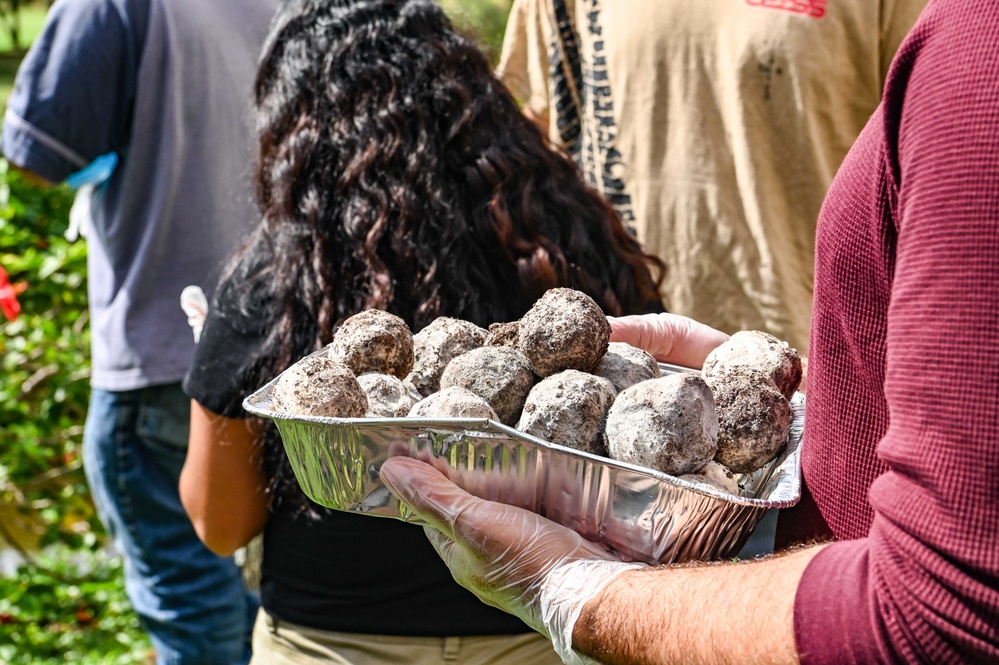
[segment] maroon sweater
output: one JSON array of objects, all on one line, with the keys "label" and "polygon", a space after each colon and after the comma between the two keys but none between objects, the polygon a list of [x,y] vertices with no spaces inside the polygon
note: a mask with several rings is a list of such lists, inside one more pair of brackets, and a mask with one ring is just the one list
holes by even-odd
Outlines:
[{"label": "maroon sweater", "polygon": [[838,539],[811,562],[800,584],[795,605],[795,634],[802,663],[999,663],[999,3],[995,0],[932,0],[895,58],[881,105],[845,161],[827,197],[819,222],[803,471],[808,493],[797,513],[811,518],[812,532],[825,531]]}]

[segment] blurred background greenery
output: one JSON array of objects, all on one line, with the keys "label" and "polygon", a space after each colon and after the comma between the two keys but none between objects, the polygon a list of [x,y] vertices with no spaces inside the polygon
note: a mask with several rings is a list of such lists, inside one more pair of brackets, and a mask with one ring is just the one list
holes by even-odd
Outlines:
[{"label": "blurred background greenery", "polygon": [[[109,549],[104,531],[95,516],[82,469],[82,433],[89,390],[89,333],[86,296],[86,245],[65,236],[74,193],[66,185],[42,190],[28,183],[0,159],[0,265],[17,295],[21,310],[13,321],[0,314],[0,601],[0,665],[111,664],[151,663],[151,648],[123,591],[120,559]],[[0,0],[0,103],[5,103],[24,52],[41,29],[50,0]],[[495,63],[512,0],[439,0],[457,27],[479,45]]]}]

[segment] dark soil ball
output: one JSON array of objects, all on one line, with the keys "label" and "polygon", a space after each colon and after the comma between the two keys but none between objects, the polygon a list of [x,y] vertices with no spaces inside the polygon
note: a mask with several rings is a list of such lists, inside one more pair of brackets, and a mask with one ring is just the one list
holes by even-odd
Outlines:
[{"label": "dark soil ball", "polygon": [[404,379],[412,369],[414,360],[413,335],[404,321],[397,316],[381,310],[367,310],[347,318],[336,332],[329,347],[330,356],[344,363],[358,376],[367,373],[385,373]]},{"label": "dark soil ball", "polygon": [[512,426],[518,419],[525,400],[536,379],[525,356],[514,348],[499,346],[495,347],[480,347],[455,358],[445,368],[440,381],[441,389],[453,386],[466,388],[486,401],[494,410],[502,423]]},{"label": "dark soil ball", "polygon": [[566,370],[538,382],[531,390],[526,399],[517,429],[547,441],[597,455],[607,456],[607,448],[604,436],[604,429],[608,411],[617,393],[609,380],[575,370]]},{"label": "dark soil ball", "polygon": [[711,392],[703,379],[693,374],[677,373],[639,383],[619,393],[608,414],[606,432],[609,455],[614,459],[658,470],[671,475],[679,475],[698,471],[716,455],[719,424]]},{"label": "dark soil ball", "polygon": [[763,466],[775,457],[787,441],[792,416],[791,403],[767,380],[736,375],[728,375],[706,379],[715,399],[719,421],[718,448],[715,459],[736,473],[749,473]]},{"label": "dark soil ball", "polygon": [[491,346],[509,346],[514,348],[518,348],[519,336],[519,321],[502,323],[494,323],[489,325],[487,338],[484,345]]},{"label": "dark soil ball", "polygon": [[304,358],[283,372],[274,387],[274,400],[278,410],[289,414],[346,418],[363,417],[367,410],[367,398],[354,375],[347,366],[322,352]]},{"label": "dark soil ball", "polygon": [[611,342],[606,353],[591,373],[610,380],[618,392],[643,381],[660,377],[662,373],[658,363],[652,355],[645,351],[626,343]]},{"label": "dark soil ball", "polygon": [[788,400],[792,398],[802,379],[802,363],[799,353],[787,343],[770,334],[759,331],[742,331],[734,334],[724,343],[713,350],[707,357],[703,366],[703,374],[706,379],[730,375],[740,375],[749,378],[766,380],[772,383]]},{"label": "dark soil ball", "polygon": [[412,407],[422,397],[416,391],[394,375],[379,373],[368,373],[357,377],[357,381],[365,393],[368,401],[368,408],[365,415],[369,417],[403,417],[407,415]]},{"label": "dark soil ball", "polygon": [[567,288],[554,288],[546,292],[520,320],[518,346],[528,359],[533,370],[538,376],[546,377],[566,369],[573,369],[589,372],[596,366],[607,351],[611,329],[605,315],[594,300],[582,292]]},{"label": "dark soil ball", "polygon": [[409,417],[430,418],[480,418],[498,420],[498,416],[485,400],[465,388],[457,386],[452,386],[430,395],[416,403],[409,412]]},{"label": "dark soil ball", "polygon": [[439,390],[440,378],[446,366],[453,358],[483,345],[488,334],[486,330],[468,321],[447,317],[439,317],[425,328],[413,336],[414,348],[414,361],[413,368],[407,379],[419,392],[424,397]]}]

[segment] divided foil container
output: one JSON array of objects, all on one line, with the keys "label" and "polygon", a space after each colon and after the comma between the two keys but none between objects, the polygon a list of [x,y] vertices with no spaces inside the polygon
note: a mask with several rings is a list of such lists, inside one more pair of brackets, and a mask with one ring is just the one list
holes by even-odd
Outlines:
[{"label": "divided foil container", "polygon": [[[597,456],[554,444],[488,419],[334,418],[276,412],[272,392],[277,377],[243,401],[246,411],[275,422],[293,469],[305,494],[318,504],[335,509],[420,523],[420,518],[390,493],[378,478],[381,464],[391,456],[402,455],[428,462],[472,495],[525,508],[570,528],[590,540],[603,543],[623,559],[654,563],[732,558],[739,551],[768,509],[790,507],[800,500],[800,451],[804,426],[805,397],[798,392],[792,400],[793,419],[787,444],[776,458],[762,468],[740,478],[741,496],[735,496],[704,484],[685,481],[654,470]],[[663,373],[697,371],[661,363]]]}]

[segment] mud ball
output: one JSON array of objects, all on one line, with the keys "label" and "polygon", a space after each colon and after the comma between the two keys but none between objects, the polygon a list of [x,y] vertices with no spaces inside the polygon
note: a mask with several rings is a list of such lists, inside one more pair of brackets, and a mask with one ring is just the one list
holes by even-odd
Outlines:
[{"label": "mud ball", "polygon": [[323,353],[307,356],[283,372],[274,386],[274,399],[278,410],[292,414],[345,418],[364,417],[368,407],[366,395],[352,372],[347,366]]},{"label": "mud ball", "polygon": [[422,330],[413,336],[414,352],[414,365],[406,380],[415,387],[423,398],[439,390],[440,377],[450,360],[468,351],[482,346],[488,334],[486,330],[468,321],[447,317],[439,317]]},{"label": "mud ball", "polygon": [[466,388],[486,401],[493,409],[502,423],[512,426],[518,420],[525,400],[536,379],[524,354],[510,347],[500,346],[474,349],[453,359],[444,370],[440,383],[442,389],[453,386]]},{"label": "mud ball", "polygon": [[331,357],[345,364],[358,376],[368,373],[386,373],[403,379],[412,370],[414,359],[414,349],[413,336],[406,323],[399,317],[381,310],[366,310],[346,319],[334,335],[329,351]]},{"label": "mud ball", "polygon": [[716,455],[719,424],[711,391],[702,379],[696,375],[683,373],[669,375],[636,384],[619,393],[608,414],[606,432],[609,454],[613,459],[655,469],[671,475],[679,475],[699,470]]},{"label": "mud ball", "polygon": [[477,395],[466,389],[458,386],[453,386],[432,394],[416,403],[408,413],[409,417],[428,418],[445,418],[449,417],[464,418],[480,418],[498,420],[497,415],[487,402]]},{"label": "mud ball", "polygon": [[611,329],[605,315],[594,300],[582,292],[567,288],[555,288],[547,291],[520,320],[518,340],[518,347],[529,360],[532,369],[538,376],[546,377],[566,369],[573,369],[589,372],[596,366],[607,351]]},{"label": "mud ball", "polygon": [[702,469],[695,473],[682,475],[678,477],[694,484],[702,484],[727,493],[738,496],[741,492],[738,482],[738,477],[728,468],[713,459],[707,463]]},{"label": "mud ball", "polygon": [[715,459],[736,473],[749,473],[761,467],[775,457],[787,441],[792,415],[790,403],[769,381],[737,375],[729,375],[707,379],[715,400],[719,420],[718,447]]},{"label": "mud ball", "polygon": [[403,417],[407,415],[414,404],[423,397],[397,377],[389,374],[377,373],[367,373],[356,378],[367,398],[368,406],[365,416],[370,417]]},{"label": "mud ball", "polygon": [[485,342],[486,346],[509,346],[514,348],[518,348],[519,334],[519,321],[499,323],[489,324],[488,335]]},{"label": "mud ball", "polygon": [[769,381],[790,401],[802,380],[802,362],[799,353],[787,343],[770,334],[759,331],[742,331],[734,334],[724,343],[713,350],[706,359],[703,366],[703,374],[706,379],[730,375],[739,375]]},{"label": "mud ball", "polygon": [[618,392],[643,381],[660,377],[662,373],[658,363],[652,355],[645,351],[626,343],[616,342],[611,342],[606,353],[597,365],[592,371],[594,375],[608,379]]},{"label": "mud ball", "polygon": [[547,441],[597,455],[607,456],[607,448],[604,436],[604,430],[608,411],[614,400],[616,391],[609,380],[576,370],[566,370],[540,381],[532,388],[525,401],[517,429]]}]

